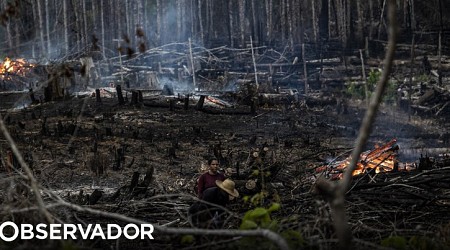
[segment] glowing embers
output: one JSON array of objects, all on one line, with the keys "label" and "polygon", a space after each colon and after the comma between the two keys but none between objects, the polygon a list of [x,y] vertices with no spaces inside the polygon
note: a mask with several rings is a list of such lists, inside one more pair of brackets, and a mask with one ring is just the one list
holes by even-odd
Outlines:
[{"label": "glowing embers", "polygon": [[0,77],[1,79],[10,80],[10,76],[14,75],[19,76],[25,76],[30,70],[35,65],[28,63],[25,59],[19,58],[21,59],[11,60],[10,58],[6,57],[4,61],[0,63]]},{"label": "glowing embers", "polygon": [[[386,172],[392,171],[397,168],[398,171],[398,164],[396,158],[398,154],[399,146],[396,144],[397,140],[393,139],[387,143],[372,150],[366,151],[360,154],[360,158],[355,169],[352,174],[353,176],[358,175],[372,171],[375,173]],[[343,173],[350,163],[351,159],[350,156],[342,161],[337,161],[317,168],[315,172],[322,172],[326,174],[328,178],[333,179],[340,179],[343,177]]]}]

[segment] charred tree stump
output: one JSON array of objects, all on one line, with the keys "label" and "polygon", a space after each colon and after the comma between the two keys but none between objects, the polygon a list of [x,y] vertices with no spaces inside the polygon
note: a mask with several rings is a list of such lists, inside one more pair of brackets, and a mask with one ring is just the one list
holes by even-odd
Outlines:
[{"label": "charred tree stump", "polygon": [[88,201],[89,205],[95,205],[101,198],[103,194],[103,192],[97,189],[95,189],[91,195],[89,197]]},{"label": "charred tree stump", "polygon": [[30,88],[29,90],[29,94],[32,104],[34,104],[38,103],[38,102],[35,97],[34,94],[33,89]]},{"label": "charred tree stump", "polygon": [[119,105],[123,105],[125,102],[122,92],[121,85],[117,85],[116,87],[117,95],[119,103]]},{"label": "charred tree stump", "polygon": [[136,91],[138,92],[138,101],[139,103],[143,103],[143,94],[141,90]]},{"label": "charred tree stump", "polygon": [[17,159],[11,150],[8,150],[6,154],[8,154],[7,155],[6,170],[9,174],[10,173],[14,170],[12,169],[19,169],[20,167],[20,165]]},{"label": "charred tree stump", "polygon": [[100,89],[96,89],[95,91],[96,101],[97,103],[101,103],[102,102],[100,93]]},{"label": "charred tree stump", "polygon": [[53,97],[53,92],[52,85],[49,83],[47,87],[44,88],[44,100],[45,102],[49,102],[52,101]]},{"label": "charred tree stump", "polygon": [[133,191],[138,185],[140,173],[136,171],[135,173],[134,171],[130,184],[129,189],[129,193],[133,192]]},{"label": "charred tree stump", "polygon": [[189,95],[186,95],[184,99],[184,110],[188,110],[189,108]]},{"label": "charred tree stump", "polygon": [[47,117],[44,117],[41,125],[41,132],[40,130],[41,135],[45,136],[48,135],[48,131],[46,123],[47,119]]},{"label": "charred tree stump", "polygon": [[136,91],[132,91],[131,101],[131,105],[133,105],[137,106],[139,102],[138,101],[138,92]]},{"label": "charred tree stump", "polygon": [[174,111],[175,107],[175,104],[176,100],[175,99],[171,99],[170,101],[169,99],[169,109],[170,111]]},{"label": "charred tree stump", "polygon": [[125,159],[125,148],[123,147],[118,147],[120,148],[116,148],[114,152],[115,154],[115,161],[113,165],[113,170],[117,171],[118,170],[123,166]]},{"label": "charred tree stump", "polygon": [[201,95],[199,100],[196,106],[196,110],[200,111],[203,110],[204,102],[206,97],[205,95]]},{"label": "charred tree stump", "polygon": [[251,101],[251,105],[250,103],[251,107],[251,114],[254,115],[256,114],[256,108],[257,110],[256,105],[257,105],[255,100],[253,98]]},{"label": "charred tree stump", "polygon": [[112,129],[111,127],[105,127],[105,130],[106,136],[113,136]]},{"label": "charred tree stump", "polygon": [[152,180],[154,169],[153,167],[148,167],[150,168],[147,168],[144,179],[141,183],[138,184],[136,188],[134,188],[132,195],[132,197],[135,197],[136,195],[143,194],[146,192]]}]

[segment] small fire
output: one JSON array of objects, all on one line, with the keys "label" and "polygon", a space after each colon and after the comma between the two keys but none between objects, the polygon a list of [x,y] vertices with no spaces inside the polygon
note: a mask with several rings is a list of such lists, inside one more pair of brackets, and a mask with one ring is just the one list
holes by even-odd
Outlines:
[{"label": "small fire", "polygon": [[[378,146],[374,149],[361,153],[359,162],[357,164],[356,168],[352,174],[354,176],[373,171],[376,173],[393,171],[396,167],[397,163],[397,159],[396,158],[398,154],[399,146],[396,144],[397,140],[393,139],[382,146]],[[316,170],[316,172],[325,172],[332,179],[342,179],[344,171],[350,163],[351,159],[350,156],[345,159],[346,160],[335,162],[331,164],[319,167]]]},{"label": "small fire", "polygon": [[25,76],[30,70],[34,65],[27,62],[25,59],[21,58],[14,60],[9,59],[11,58],[6,57],[4,61],[0,63],[0,78],[9,80],[11,75]]}]

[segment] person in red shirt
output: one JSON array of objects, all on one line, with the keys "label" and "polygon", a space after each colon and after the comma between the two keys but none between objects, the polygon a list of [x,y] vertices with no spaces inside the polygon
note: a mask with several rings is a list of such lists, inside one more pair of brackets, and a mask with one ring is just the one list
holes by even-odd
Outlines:
[{"label": "person in red shirt", "polygon": [[216,180],[223,181],[225,180],[225,176],[222,174],[218,172],[219,168],[219,162],[217,159],[213,158],[208,160],[208,164],[209,168],[208,171],[201,175],[198,180],[197,190],[198,198],[202,200],[204,190],[208,189],[206,188],[216,187]]}]

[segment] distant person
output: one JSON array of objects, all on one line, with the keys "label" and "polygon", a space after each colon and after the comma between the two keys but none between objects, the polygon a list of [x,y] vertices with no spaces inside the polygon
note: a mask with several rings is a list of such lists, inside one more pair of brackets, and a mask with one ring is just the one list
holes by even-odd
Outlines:
[{"label": "distant person", "polygon": [[218,172],[219,168],[219,161],[215,158],[213,158],[208,160],[208,171],[201,175],[198,180],[197,183],[197,192],[198,198],[202,199],[203,197],[203,192],[207,189],[212,187],[216,187],[216,180],[223,181],[225,180],[225,176],[221,173]]},{"label": "distant person", "polygon": [[223,224],[224,220],[224,216],[225,210],[222,208],[225,208],[229,202],[235,198],[239,197],[239,192],[235,188],[235,183],[229,179],[223,180],[225,181],[216,180],[216,186],[206,189],[203,193],[203,198],[202,200],[212,204],[208,204],[200,201],[193,204],[189,209],[189,218],[193,225],[198,227],[205,228],[221,228]]}]

